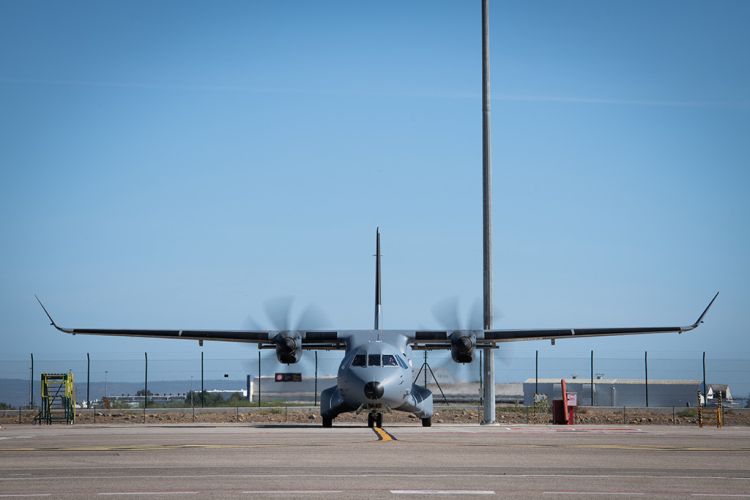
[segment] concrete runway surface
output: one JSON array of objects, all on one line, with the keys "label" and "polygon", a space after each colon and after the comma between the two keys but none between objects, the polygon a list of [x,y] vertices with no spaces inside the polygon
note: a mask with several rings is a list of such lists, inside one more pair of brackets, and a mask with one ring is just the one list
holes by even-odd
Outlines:
[{"label": "concrete runway surface", "polygon": [[578,426],[574,427],[442,425],[426,428],[405,425],[387,426],[382,433],[363,427],[336,426],[331,429],[305,425],[229,425],[99,425],[51,426],[9,425],[0,430],[0,498],[400,498],[453,497],[566,498],[577,497],[750,498],[750,428],[738,427],[721,429],[655,426]]}]

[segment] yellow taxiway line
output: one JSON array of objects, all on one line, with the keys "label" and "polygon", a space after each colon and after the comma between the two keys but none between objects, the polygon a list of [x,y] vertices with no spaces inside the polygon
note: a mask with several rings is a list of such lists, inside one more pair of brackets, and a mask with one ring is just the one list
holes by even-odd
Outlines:
[{"label": "yellow taxiway line", "polygon": [[379,441],[383,441],[383,442],[396,440],[396,438],[392,435],[383,429],[379,427],[373,427],[373,431],[375,432],[378,437]]}]

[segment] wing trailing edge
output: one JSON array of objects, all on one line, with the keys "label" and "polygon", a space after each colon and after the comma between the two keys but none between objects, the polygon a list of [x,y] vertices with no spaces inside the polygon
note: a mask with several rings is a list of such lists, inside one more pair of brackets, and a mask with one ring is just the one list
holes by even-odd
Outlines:
[{"label": "wing trailing edge", "polygon": [[495,342],[501,342],[531,340],[540,340],[581,337],[608,336],[661,333],[682,333],[690,331],[702,324],[707,313],[718,296],[718,291],[695,322],[687,326],[668,326],[624,327],[586,328],[540,329],[508,330],[488,330],[484,332],[484,340]]}]

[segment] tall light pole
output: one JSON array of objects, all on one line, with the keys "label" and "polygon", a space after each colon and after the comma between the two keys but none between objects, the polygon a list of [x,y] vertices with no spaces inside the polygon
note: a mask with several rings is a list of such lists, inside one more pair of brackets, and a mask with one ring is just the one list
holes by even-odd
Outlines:
[{"label": "tall light pole", "polygon": [[[484,315],[483,326],[485,330],[491,329],[493,321],[492,314],[492,265],[491,242],[491,148],[490,125],[490,73],[489,50],[489,0],[482,0],[482,111],[483,179],[483,307]],[[495,424],[495,395],[494,354],[492,348],[484,348],[483,391],[483,424]]]}]

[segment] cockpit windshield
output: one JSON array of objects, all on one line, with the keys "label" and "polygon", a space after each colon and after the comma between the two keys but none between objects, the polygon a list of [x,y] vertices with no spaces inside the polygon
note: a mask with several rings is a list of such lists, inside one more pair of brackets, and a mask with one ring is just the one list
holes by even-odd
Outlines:
[{"label": "cockpit windshield", "polygon": [[383,366],[398,366],[398,364],[394,355],[390,354],[383,354],[382,357],[382,362]]},{"label": "cockpit windshield", "polygon": [[354,356],[351,366],[362,367],[366,366],[366,355],[364,354],[358,354]]},{"label": "cockpit windshield", "polygon": [[403,368],[407,368],[406,364],[398,356],[391,354],[356,354],[353,358],[351,364],[352,367],[363,367],[368,366],[373,367],[377,366],[392,367],[396,367],[400,366]]}]

